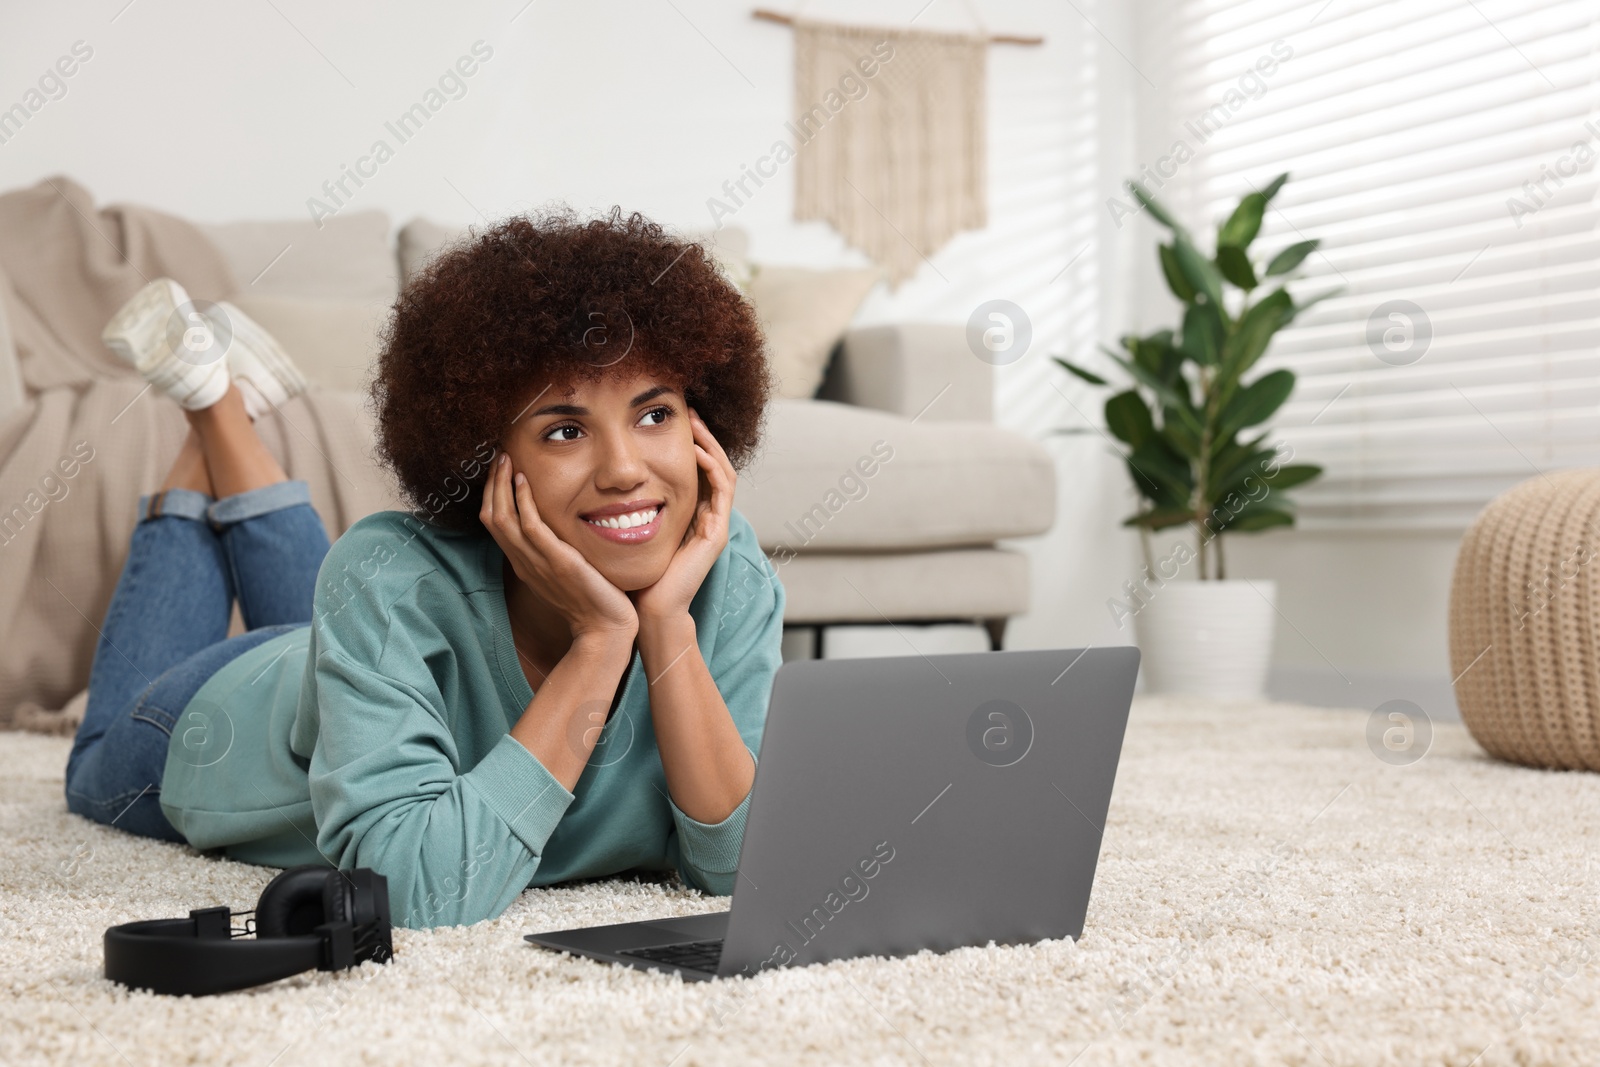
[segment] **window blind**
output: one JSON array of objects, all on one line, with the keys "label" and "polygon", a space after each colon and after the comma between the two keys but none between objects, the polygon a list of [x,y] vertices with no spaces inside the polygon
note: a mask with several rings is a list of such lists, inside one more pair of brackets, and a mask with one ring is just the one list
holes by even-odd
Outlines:
[{"label": "window blind", "polygon": [[1544,470],[1600,463],[1600,236],[1595,195],[1600,154],[1600,3],[1589,0],[1169,0],[1140,57],[1156,75],[1168,130],[1192,150],[1192,159],[1167,163],[1148,187],[1205,235],[1244,194],[1289,171],[1251,252],[1258,264],[1293,242],[1315,237],[1323,242],[1288,286],[1297,303],[1339,287],[1279,335],[1258,371],[1289,367],[1299,376],[1296,391],[1275,420],[1274,438],[1292,446],[1295,461],[1324,465],[1324,477],[1295,491],[1302,528],[1463,529],[1493,495]]}]

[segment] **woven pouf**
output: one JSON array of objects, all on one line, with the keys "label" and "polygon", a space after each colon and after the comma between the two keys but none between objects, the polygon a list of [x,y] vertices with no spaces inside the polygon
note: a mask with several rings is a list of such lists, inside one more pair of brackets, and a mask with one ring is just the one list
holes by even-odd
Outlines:
[{"label": "woven pouf", "polygon": [[1534,767],[1600,770],[1600,469],[1560,471],[1528,480],[1492,500],[1465,533],[1454,568],[1449,609],[1451,667],[1460,714],[1473,737],[1493,756]]}]

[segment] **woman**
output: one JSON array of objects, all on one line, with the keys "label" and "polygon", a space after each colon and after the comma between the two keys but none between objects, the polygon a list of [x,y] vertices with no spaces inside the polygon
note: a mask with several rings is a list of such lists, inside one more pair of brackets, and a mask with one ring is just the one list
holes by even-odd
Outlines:
[{"label": "woman", "polygon": [[[178,360],[155,326],[121,325],[122,354],[184,405],[192,432],[160,491],[140,499],[140,520],[96,650],[86,714],[66,770],[68,807],[100,822],[262,864],[328,863],[386,874],[396,921],[412,927],[467,923],[499,915],[525,887],[636,870],[676,870],[691,887],[730,894],[771,683],[779,663],[785,593],[746,519],[732,508],[736,466],[753,456],[772,386],[754,313],[699,246],[673,240],[648,219],[611,215],[582,223],[565,211],[509,219],[439,255],[398,299],[372,383],[379,455],[415,511],[383,511],[358,520],[330,548],[303,481],[289,480],[254,432],[251,417],[298,391],[292,365],[237,310],[223,304],[235,382],[216,382],[218,363]],[[181,321],[181,292],[172,283],[138,322]],[[249,632],[225,638],[233,596]]]}]

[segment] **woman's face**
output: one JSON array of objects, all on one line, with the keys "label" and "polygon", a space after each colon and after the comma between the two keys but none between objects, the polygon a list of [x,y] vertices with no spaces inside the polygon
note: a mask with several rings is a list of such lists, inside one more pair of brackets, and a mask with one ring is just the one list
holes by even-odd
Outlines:
[{"label": "woman's face", "polygon": [[[562,540],[575,547],[610,582],[625,593],[648,587],[663,574],[689,528],[700,494],[700,477],[684,394],[675,384],[642,372],[622,379],[575,384],[564,393],[542,381],[528,392],[527,410],[513,423],[502,444],[515,472],[525,473],[541,520]],[[606,516],[632,528],[608,530],[588,520]],[[625,515],[612,515],[618,505],[625,505]]]}]

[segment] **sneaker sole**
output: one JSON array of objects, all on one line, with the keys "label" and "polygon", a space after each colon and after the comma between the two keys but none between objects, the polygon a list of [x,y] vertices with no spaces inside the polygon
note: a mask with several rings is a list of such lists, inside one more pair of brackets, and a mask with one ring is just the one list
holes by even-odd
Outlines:
[{"label": "sneaker sole", "polygon": [[102,331],[101,338],[113,352],[141,373],[170,354],[165,342],[167,322],[178,307],[189,301],[187,292],[172,279],[158,279],[144,287],[113,316]]}]

